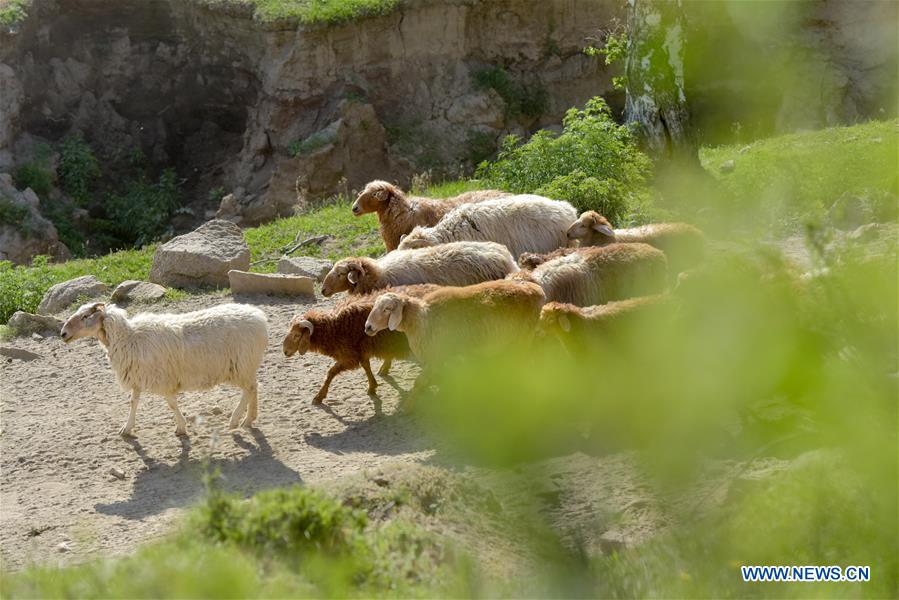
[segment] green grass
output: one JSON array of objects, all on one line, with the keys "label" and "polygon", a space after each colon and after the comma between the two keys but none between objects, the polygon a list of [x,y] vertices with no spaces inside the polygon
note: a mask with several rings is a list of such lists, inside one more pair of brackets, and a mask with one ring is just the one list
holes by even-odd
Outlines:
[{"label": "green grass", "polygon": [[31,5],[31,0],[0,0],[0,26],[5,27],[11,27],[22,21],[27,17],[28,11]]},{"label": "green grass", "polygon": [[[291,256],[315,256],[335,260],[351,255],[375,256],[384,252],[383,243],[377,231],[377,219],[373,214],[357,218],[352,215],[348,198],[334,203],[298,216],[283,219],[244,231],[254,261],[266,258],[280,258],[284,249],[292,245],[293,240],[328,234],[334,236],[320,245],[309,245],[295,252]],[[42,257],[37,258],[32,266],[14,266],[7,261],[0,261],[0,323],[5,323],[15,310],[34,312],[47,289],[57,283],[85,275],[94,275],[111,287],[127,279],[146,280],[149,275],[155,244],[135,250],[123,250],[95,258],[73,260],[53,265]],[[272,272],[276,267],[276,260],[253,266],[253,271]],[[184,297],[185,293],[177,290],[170,290],[170,298]]]},{"label": "green grass", "polygon": [[[785,229],[794,229],[805,222],[822,220],[828,209],[843,193],[861,197],[868,206],[870,220],[887,221],[895,219],[897,184],[897,149],[899,145],[899,124],[895,121],[876,122],[791,134],[756,141],[748,145],[741,144],[702,149],[700,155],[704,167],[718,180],[726,194],[742,214],[752,214]],[[728,160],[734,160],[734,171],[725,175],[719,167]]]},{"label": "green grass", "polygon": [[299,25],[326,25],[337,24],[372,16],[377,16],[391,13],[400,6],[402,0],[198,0],[210,6],[250,5],[254,7],[254,19],[261,22],[275,22]]},{"label": "green grass", "polygon": [[446,541],[402,519],[369,526],[366,513],[342,505],[339,499],[309,488],[295,487],[262,492],[246,501],[210,489],[206,501],[192,511],[180,531],[168,540],[147,545],[133,556],[121,559],[99,560],[68,568],[32,567],[16,574],[3,573],[3,596],[11,598],[90,597],[298,598],[303,597],[415,597],[452,591],[449,567],[453,558],[444,549]]}]

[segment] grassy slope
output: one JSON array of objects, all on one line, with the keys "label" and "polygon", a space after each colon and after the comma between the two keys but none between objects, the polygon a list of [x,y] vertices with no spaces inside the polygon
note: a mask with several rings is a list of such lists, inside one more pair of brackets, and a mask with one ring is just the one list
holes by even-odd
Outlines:
[{"label": "grassy slope", "polygon": [[[776,220],[787,226],[794,226],[805,221],[819,221],[831,205],[844,193],[865,198],[870,205],[870,218],[885,221],[895,217],[895,196],[897,188],[897,149],[899,145],[899,124],[894,121],[873,122],[847,127],[839,127],[780,136],[756,141],[748,145],[740,144],[703,149],[700,154],[703,166],[715,176],[742,210],[753,211]],[[734,170],[728,174],[721,174],[720,166],[728,160],[734,161]]]},{"label": "grassy slope", "polygon": [[400,5],[401,0],[194,0],[210,6],[249,5],[254,6],[254,19],[263,22],[273,22],[308,25],[323,25],[340,23],[360,18],[390,13]]}]

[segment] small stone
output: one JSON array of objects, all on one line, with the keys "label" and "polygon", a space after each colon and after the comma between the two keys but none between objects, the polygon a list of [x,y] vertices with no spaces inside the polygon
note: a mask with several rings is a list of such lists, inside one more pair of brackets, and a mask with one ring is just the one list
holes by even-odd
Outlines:
[{"label": "small stone", "polygon": [[729,160],[724,162],[720,166],[720,172],[723,174],[728,174],[734,171],[735,167],[735,160]]},{"label": "small stone", "polygon": [[11,360],[14,359],[25,361],[29,361],[41,358],[40,354],[35,353],[22,349],[9,346],[0,346],[0,355],[7,357]]},{"label": "small stone", "polygon": [[626,542],[619,532],[607,531],[600,536],[599,541],[599,545],[601,550],[604,555],[610,555],[623,552],[627,547]]},{"label": "small stone", "polygon": [[292,257],[284,256],[277,262],[277,267],[278,273],[298,275],[310,277],[321,283],[333,266],[332,262],[325,259],[310,257]]},{"label": "small stone", "polygon": [[37,332],[47,336],[54,336],[58,334],[63,324],[62,320],[57,318],[43,315],[37,315],[20,311],[16,311],[10,318],[7,324],[12,332],[16,336],[22,336]]},{"label": "small stone", "polygon": [[118,479],[121,480],[125,479],[125,473],[121,470],[115,467],[113,467],[109,469],[109,474]]},{"label": "small stone", "polygon": [[314,295],[314,280],[309,277],[279,274],[265,274],[234,270],[230,270],[228,274],[232,294],[267,294],[292,296],[303,295]]},{"label": "small stone", "polygon": [[111,298],[114,302],[120,303],[137,301],[150,302],[156,301],[162,299],[166,293],[166,288],[158,284],[148,282],[132,280],[128,280],[119,284],[112,293]]},{"label": "small stone", "polygon": [[70,551],[71,551],[71,547],[70,542],[66,541],[59,543],[56,548],[58,552],[62,553],[66,553]]},{"label": "small stone", "polygon": [[32,333],[31,338],[37,341],[40,341],[44,339],[44,336],[36,332]]},{"label": "small stone", "polygon": [[87,275],[53,285],[45,294],[37,310],[38,314],[45,315],[57,313],[66,309],[80,298],[97,298],[105,295],[108,291],[108,287],[92,275]]},{"label": "small stone", "polygon": [[376,477],[372,479],[373,482],[380,487],[385,487],[389,486],[389,480],[383,477]]},{"label": "small stone", "polygon": [[223,411],[222,410],[220,407],[216,406],[211,409],[211,413],[214,415],[221,415]]}]

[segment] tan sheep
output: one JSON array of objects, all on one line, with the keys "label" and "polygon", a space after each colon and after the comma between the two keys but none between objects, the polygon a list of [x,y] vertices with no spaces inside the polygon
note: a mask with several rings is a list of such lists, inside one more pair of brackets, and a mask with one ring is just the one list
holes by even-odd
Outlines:
[{"label": "tan sheep", "polygon": [[566,252],[541,264],[531,271],[523,271],[513,274],[510,278],[532,281],[540,285],[549,301],[563,302],[583,306],[596,305],[632,297],[660,293],[666,289],[667,263],[664,253],[646,244],[635,243],[631,244],[615,244],[599,247],[581,248]]},{"label": "tan sheep", "polygon": [[414,196],[408,196],[398,187],[385,181],[376,180],[368,183],[352,205],[352,212],[357,217],[367,213],[375,212],[378,216],[381,236],[388,251],[396,249],[402,236],[409,233],[416,226],[429,227],[434,225],[448,212],[460,204],[478,202],[489,199],[511,195],[499,190],[478,190],[466,192],[451,198],[437,199]]},{"label": "tan sheep", "polygon": [[431,381],[433,370],[440,365],[448,349],[467,349],[480,352],[527,346],[535,333],[544,296],[540,287],[530,282],[506,280],[486,282],[459,288],[443,287],[420,298],[398,293],[386,292],[377,298],[365,325],[367,335],[375,335],[384,330],[401,331],[406,334],[411,349],[422,365],[422,371],[413,389],[421,389]]},{"label": "tan sheep", "polygon": [[366,294],[375,290],[393,286],[426,283],[456,286],[468,285],[491,280],[501,279],[519,269],[512,256],[504,246],[490,242],[456,242],[412,250],[395,250],[376,260],[365,257],[346,258],[337,262],[322,282],[322,294],[327,297],[342,291],[352,294]]},{"label": "tan sheep", "polygon": [[[404,334],[392,331],[384,331],[372,337],[365,334],[365,324],[375,300],[382,292],[377,293],[353,298],[331,311],[311,310],[293,319],[288,332],[283,341],[283,349],[285,356],[289,357],[297,353],[303,355],[308,351],[331,357],[334,361],[319,392],[314,396],[312,404],[320,404],[327,396],[331,381],[341,372],[362,367],[368,379],[368,394],[374,395],[378,384],[371,371],[370,358],[379,358],[384,361],[377,374],[387,376],[393,359],[409,357],[410,350]],[[416,298],[440,288],[435,285],[423,284],[394,288],[399,292]],[[376,410],[380,410],[380,401],[375,401]]]},{"label": "tan sheep", "polygon": [[576,354],[604,344],[615,344],[617,338],[641,324],[650,329],[652,320],[665,319],[669,320],[674,317],[676,304],[669,294],[649,295],[587,307],[579,307],[568,303],[549,302],[541,309],[540,330],[545,333],[556,336],[569,351]]},{"label": "tan sheep", "polygon": [[701,230],[686,223],[665,223],[651,224],[629,229],[614,229],[606,218],[595,211],[586,211],[568,228],[567,235],[570,244],[577,242],[580,247],[601,246],[616,243],[646,243],[664,252],[668,259],[671,276],[698,265],[703,260],[705,253],[705,237]]}]

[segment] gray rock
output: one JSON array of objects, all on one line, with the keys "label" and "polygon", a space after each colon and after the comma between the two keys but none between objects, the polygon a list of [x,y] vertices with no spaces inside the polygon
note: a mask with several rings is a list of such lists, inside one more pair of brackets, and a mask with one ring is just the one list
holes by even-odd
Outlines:
[{"label": "gray rock", "polygon": [[63,324],[62,320],[51,316],[37,315],[21,311],[17,311],[11,317],[8,322],[8,326],[14,335],[19,336],[31,335],[36,332],[49,336],[57,336]]},{"label": "gray rock", "polygon": [[138,301],[143,302],[153,302],[161,299],[165,296],[166,288],[158,284],[148,282],[133,280],[128,280],[119,284],[112,293],[111,298],[114,302],[121,303]]},{"label": "gray rock", "polygon": [[[7,204],[13,214],[18,213],[16,222],[0,222],[0,260],[9,260],[17,264],[29,264],[35,255],[48,255],[58,261],[70,259],[70,251],[58,238],[58,232],[52,223],[41,215],[39,208],[39,198],[29,187],[21,191],[17,190],[9,174],[3,172],[0,176],[0,203]],[[1,72],[4,65],[0,65]]]},{"label": "gray rock", "polygon": [[719,169],[722,174],[728,174],[734,171],[735,167],[735,160],[727,160],[721,164]]},{"label": "gray rock", "polygon": [[239,226],[228,221],[217,219],[205,223],[192,232],[174,238],[156,249],[149,278],[151,282],[173,287],[227,287],[229,283],[228,272],[232,270],[248,270],[250,265],[250,252]]},{"label": "gray rock", "polygon": [[332,262],[325,259],[310,257],[292,257],[284,256],[277,262],[277,267],[278,273],[286,274],[299,275],[312,278],[319,282],[321,282],[333,266]]},{"label": "gray rock", "polygon": [[251,273],[243,271],[233,270],[228,272],[232,294],[264,294],[293,296],[298,295],[314,295],[314,280],[309,277],[281,274],[269,274]]},{"label": "gray rock", "polygon": [[41,358],[41,355],[30,351],[9,346],[0,346],[0,356],[16,359],[24,361],[29,361]]},{"label": "gray rock", "polygon": [[91,275],[87,275],[56,284],[47,291],[37,310],[40,315],[54,314],[66,309],[80,297],[95,298],[103,296],[108,292],[108,286]]},{"label": "gray rock", "polygon": [[872,219],[872,212],[868,204],[864,199],[849,193],[843,193],[831,206],[828,211],[828,217],[832,225],[836,228],[846,231],[856,229]]}]

